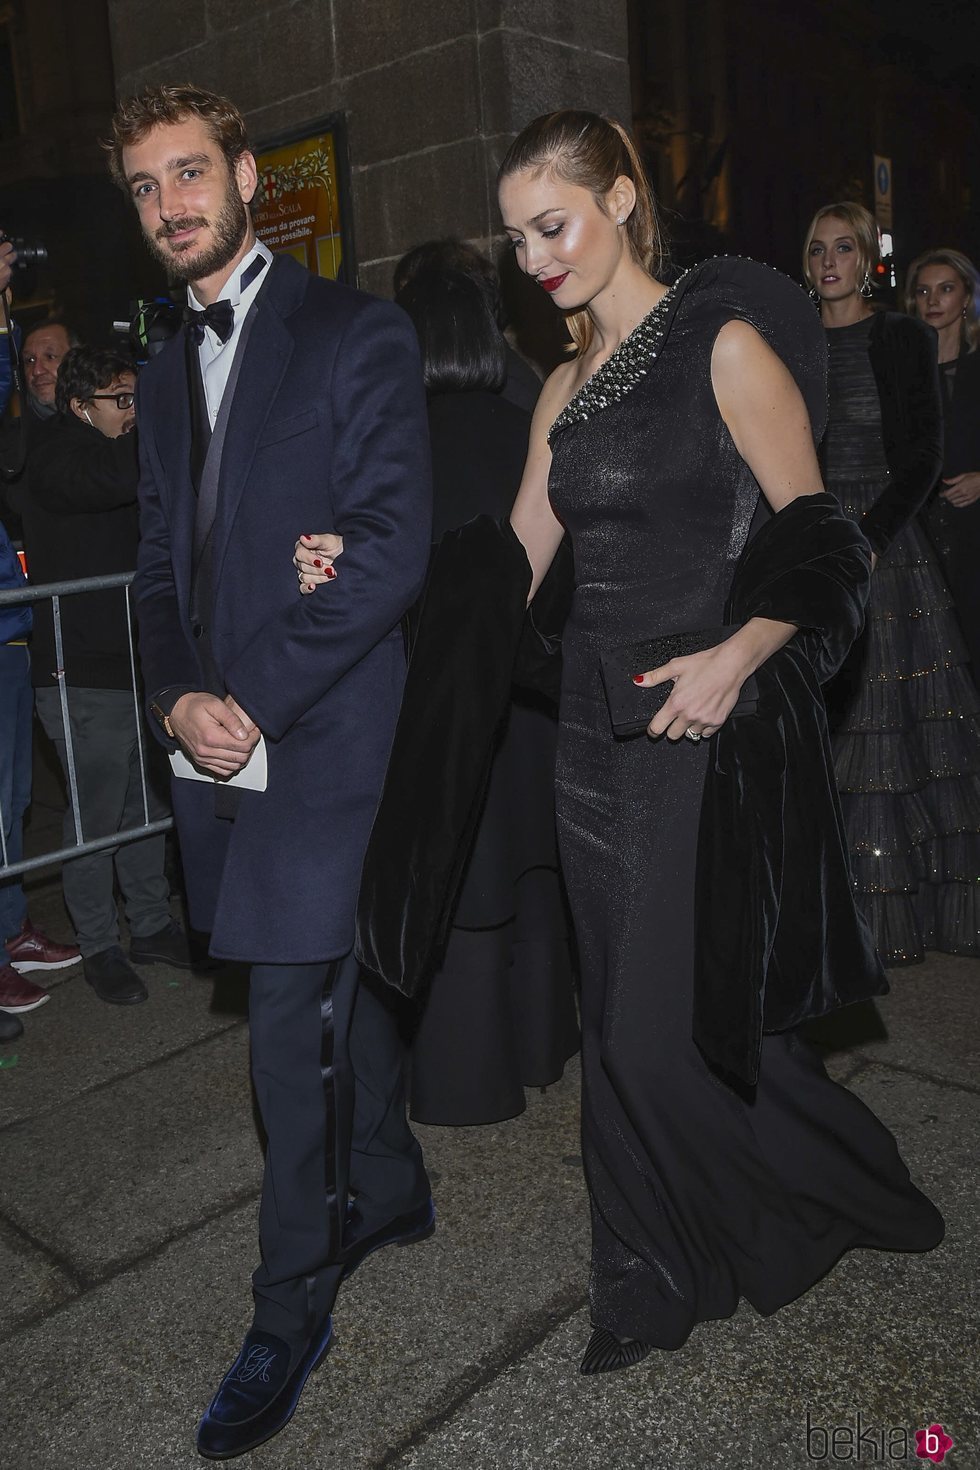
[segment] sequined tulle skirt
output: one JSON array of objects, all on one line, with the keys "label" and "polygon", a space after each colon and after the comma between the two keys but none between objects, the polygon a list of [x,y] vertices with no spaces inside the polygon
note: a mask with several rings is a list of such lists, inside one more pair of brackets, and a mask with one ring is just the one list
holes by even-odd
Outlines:
[{"label": "sequined tulle skirt", "polygon": [[[914,520],[898,535],[875,569],[865,631],[828,694],[837,775],[857,893],[885,965],[921,961],[928,948],[963,955],[980,955],[980,696],[970,675],[967,651],[937,557],[920,525]],[[859,519],[883,489],[877,482],[828,483],[847,511]]]}]

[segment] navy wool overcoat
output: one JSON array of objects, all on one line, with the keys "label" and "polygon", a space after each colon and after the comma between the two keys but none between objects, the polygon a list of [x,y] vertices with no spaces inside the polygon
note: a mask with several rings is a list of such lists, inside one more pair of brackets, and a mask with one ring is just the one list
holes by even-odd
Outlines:
[{"label": "navy wool overcoat", "polygon": [[[406,671],[400,619],[420,592],[430,549],[431,493],[426,411],[415,333],[400,308],[310,274],[286,255],[271,264],[245,351],[224,442],[213,550],[212,651],[224,685],[267,737],[269,778],[266,792],[244,792],[234,822],[216,816],[212,784],[175,779],[173,793],[192,924],[212,933],[211,950],[218,957],[257,963],[310,963],[341,956],[351,948],[361,864],[385,773]],[[141,540],[135,591],[141,661],[148,698],[174,685],[205,689],[189,613],[195,497],[191,476],[191,418],[183,341],[178,337],[147,365],[138,385]],[[291,558],[300,533],[334,531],[346,541],[336,580],[300,597]]]}]

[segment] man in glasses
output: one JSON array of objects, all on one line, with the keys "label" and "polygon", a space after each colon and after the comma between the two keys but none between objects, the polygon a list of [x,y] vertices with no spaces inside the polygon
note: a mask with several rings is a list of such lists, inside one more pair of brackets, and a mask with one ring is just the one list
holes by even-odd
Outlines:
[{"label": "man in glasses", "polygon": [[[58,370],[55,400],[57,415],[39,437],[31,459],[31,497],[24,514],[29,577],[38,584],[134,570],[139,536],[136,497],[139,470],[135,443],[134,370],[129,359],[107,350],[76,346],[66,355]],[[83,840],[103,837],[161,819],[169,811],[154,785],[147,739],[141,760],[132,683],[130,616],[125,588],[68,595],[61,600],[62,654]],[[84,855],[63,865],[64,896],[82,955],[85,978],[101,1001],[128,1005],[147,999],[147,991],[133,964],[161,963],[190,968],[187,939],[171,917],[162,833]],[[38,713],[68,775],[68,762],[51,603],[37,603],[31,663]],[[117,878],[130,933],[129,956],[123,952],[113,881]],[[66,847],[76,842],[74,817],[69,803],[63,832]],[[146,808],[141,769],[146,773]]]}]

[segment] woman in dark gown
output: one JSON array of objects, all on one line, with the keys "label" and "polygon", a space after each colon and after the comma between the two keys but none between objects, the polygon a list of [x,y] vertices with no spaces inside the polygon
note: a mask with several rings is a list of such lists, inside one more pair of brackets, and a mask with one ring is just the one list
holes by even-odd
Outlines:
[{"label": "woman in dark gown", "polygon": [[[775,273],[747,262],[708,262],[667,290],[644,269],[656,246],[642,166],[621,130],[591,115],[560,114],[525,129],[502,166],[501,209],[520,266],[578,316],[580,355],[548,379],[534,424],[529,462],[513,518],[538,582],[566,526],[574,548],[576,587],[565,637],[557,785],[560,848],[580,952],[583,1044],[583,1144],[594,1226],[590,1299],[596,1332],[582,1366],[587,1372],[633,1361],[651,1346],[680,1347],[698,1321],[730,1315],[741,1297],[770,1313],[807,1289],[851,1245],[920,1250],[937,1244],[944,1228],[936,1210],[912,1185],[892,1138],[858,1099],[828,1079],[813,1050],[796,1034],[765,1037],[756,1094],[749,1102],[712,1074],[691,1040],[695,857],[701,792],[712,743],[682,738],[715,730],[735,703],[742,676],[796,630],[759,619],[718,650],[681,659],[672,695],[651,728],[670,739],[614,739],[599,675],[598,652],[654,633],[719,626],[738,559],[764,495],[775,508],[821,485],[804,408],[788,373],[763,340],[779,304]],[[745,634],[737,674],[725,661]]]},{"label": "woman in dark gown", "polygon": [[884,965],[920,962],[929,948],[966,956],[980,954],[980,696],[969,672],[969,657],[949,588],[918,516],[941,472],[942,418],[934,333],[901,312],[873,312],[867,294],[877,243],[875,221],[862,206],[847,202],[823,207],[812,221],[804,249],[804,269],[818,298],[829,349],[829,417],[819,456],[825,483],[861,526],[877,556],[865,631],[827,696],[834,735],[835,765],[857,891]]},{"label": "woman in dark gown", "polygon": [[959,251],[945,248],[926,252],[911,264],[906,279],[906,308],[936,330],[943,402],[944,436],[943,472],[928,507],[927,526],[954,598],[957,615],[969,650],[973,682],[980,687],[980,349],[980,275],[971,261]]},{"label": "woman in dark gown", "polygon": [[[630,1366],[657,1348],[679,1348],[698,1322],[733,1314],[741,1297],[768,1314],[807,1290],[849,1246],[922,1250],[942,1239],[942,1217],[912,1183],[890,1134],[855,1096],[829,1080],[815,1052],[795,1033],[765,1036],[756,1088],[730,1088],[710,1069],[692,1039],[695,936],[695,863],[702,790],[716,732],[735,705],[744,678],[797,632],[792,624],[753,618],[720,648],[675,659],[643,681],[676,681],[647,738],[615,739],[600,679],[598,652],[648,636],[720,625],[739,556],[765,500],[778,509],[821,487],[809,419],[792,375],[766,341],[801,295],[783,276],[750,262],[708,261],[669,290],[657,279],[659,239],[650,191],[634,147],[621,127],[592,113],[564,112],[536,120],[520,135],[501,166],[500,209],[519,264],[566,310],[579,352],[547,380],[532,427],[528,463],[512,518],[539,586],[568,526],[574,549],[575,591],[565,636],[557,785],[560,848],[579,948],[583,1044],[582,1135],[593,1230],[590,1296],[594,1330],[581,1366],[588,1373]],[[301,573],[309,573],[309,556],[296,552]]]},{"label": "woman in dark gown", "polygon": [[[409,1096],[412,1119],[426,1124],[481,1125],[515,1116],[525,1109],[525,1088],[555,1083],[580,1044],[565,905],[558,869],[553,791],[556,732],[554,713],[517,690],[499,734],[483,809],[440,966],[432,978],[412,1046]],[[527,455],[531,415],[504,395],[508,350],[478,283],[462,271],[430,266],[418,272],[397,296],[419,334],[427,395],[433,470],[433,540],[478,515],[509,516]]]}]

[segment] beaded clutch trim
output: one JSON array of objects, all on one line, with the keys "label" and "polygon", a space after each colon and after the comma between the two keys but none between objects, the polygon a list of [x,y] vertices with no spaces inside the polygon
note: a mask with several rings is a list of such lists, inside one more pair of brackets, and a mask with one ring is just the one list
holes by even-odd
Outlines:
[{"label": "beaded clutch trim", "polygon": [[548,434],[549,444],[554,435],[574,422],[587,420],[592,414],[621,400],[646,376],[658,354],[665,330],[665,319],[678,287],[689,272],[685,271],[658,302],[576,392],[552,424]]}]

